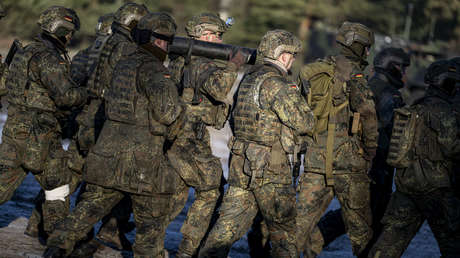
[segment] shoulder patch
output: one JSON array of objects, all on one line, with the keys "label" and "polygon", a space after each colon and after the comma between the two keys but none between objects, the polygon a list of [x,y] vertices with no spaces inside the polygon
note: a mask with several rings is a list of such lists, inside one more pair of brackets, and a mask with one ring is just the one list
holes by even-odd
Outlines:
[{"label": "shoulder patch", "polygon": [[353,76],[356,78],[362,78],[365,76],[361,73],[358,73]]}]

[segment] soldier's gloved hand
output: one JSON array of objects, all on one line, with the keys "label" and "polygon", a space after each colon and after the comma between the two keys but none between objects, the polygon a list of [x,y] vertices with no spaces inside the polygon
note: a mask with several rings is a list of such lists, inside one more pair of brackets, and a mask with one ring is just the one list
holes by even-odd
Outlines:
[{"label": "soldier's gloved hand", "polygon": [[65,250],[57,247],[50,247],[46,249],[43,255],[43,258],[62,258],[66,257],[65,254]]},{"label": "soldier's gloved hand", "polygon": [[363,158],[368,161],[372,161],[376,154],[376,152],[377,148],[375,147],[371,147],[373,148],[366,148],[363,155]]},{"label": "soldier's gloved hand", "polygon": [[231,62],[235,64],[238,68],[242,66],[242,65],[246,63],[246,60],[247,58],[242,52],[239,48],[233,50],[230,56],[231,56],[229,62]]}]

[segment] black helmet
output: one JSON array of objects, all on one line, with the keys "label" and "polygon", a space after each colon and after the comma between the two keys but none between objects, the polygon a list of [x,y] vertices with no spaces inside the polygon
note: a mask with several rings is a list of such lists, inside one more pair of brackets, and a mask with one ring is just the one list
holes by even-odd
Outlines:
[{"label": "black helmet", "polygon": [[440,61],[433,62],[428,68],[424,77],[425,83],[429,84],[430,87],[438,88],[452,96],[455,91],[455,87],[458,82],[460,82],[460,68],[459,63],[454,60],[438,60]]}]

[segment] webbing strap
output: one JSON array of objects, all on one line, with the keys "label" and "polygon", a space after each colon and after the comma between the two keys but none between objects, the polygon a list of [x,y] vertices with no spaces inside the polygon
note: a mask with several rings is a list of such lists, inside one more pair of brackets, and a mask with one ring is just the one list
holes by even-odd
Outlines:
[{"label": "webbing strap", "polygon": [[331,107],[331,111],[329,115],[328,128],[326,147],[326,159],[325,163],[326,181],[326,186],[334,186],[333,169],[333,162],[334,158],[333,156],[334,144],[336,124],[336,119],[335,117],[337,113],[348,105],[348,100],[336,107],[332,107],[332,96],[329,104]]}]

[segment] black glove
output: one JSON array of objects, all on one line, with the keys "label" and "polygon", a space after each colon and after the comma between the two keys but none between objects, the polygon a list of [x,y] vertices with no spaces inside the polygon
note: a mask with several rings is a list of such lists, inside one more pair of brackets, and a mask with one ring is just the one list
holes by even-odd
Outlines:
[{"label": "black glove", "polygon": [[62,258],[66,257],[65,254],[65,250],[57,247],[50,247],[46,249],[43,255],[43,258]]},{"label": "black glove", "polygon": [[239,48],[237,48],[233,50],[230,56],[229,62],[231,62],[235,64],[238,68],[245,64],[247,60],[247,57],[241,52]]}]

